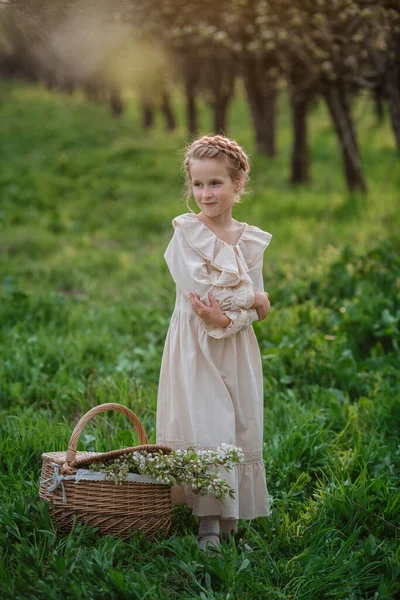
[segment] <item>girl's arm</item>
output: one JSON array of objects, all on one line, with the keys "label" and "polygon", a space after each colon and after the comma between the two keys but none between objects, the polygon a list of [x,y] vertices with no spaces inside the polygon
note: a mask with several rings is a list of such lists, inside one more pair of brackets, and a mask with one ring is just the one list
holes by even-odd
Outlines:
[{"label": "girl's arm", "polygon": [[252,307],[255,300],[255,296],[252,284],[242,283],[235,287],[226,287],[214,284],[207,267],[206,261],[188,244],[182,231],[177,228],[164,254],[165,259],[169,268],[172,277],[178,287],[185,295],[189,299],[190,292],[196,293],[204,304],[210,306],[209,295],[210,293],[215,297],[219,304],[222,311],[231,310],[248,309]]},{"label": "girl's arm", "polygon": [[[240,309],[233,311],[223,311],[223,313],[227,318],[228,316],[227,323],[224,327],[219,327],[211,325],[202,320],[203,327],[211,337],[219,339],[231,336],[240,331],[249,328],[254,321],[259,320],[259,316],[257,311],[254,307],[249,309]],[[249,270],[249,274],[253,282],[253,287],[254,291],[264,293],[264,285],[262,273],[263,257],[262,254]]]},{"label": "girl's arm", "polygon": [[229,337],[237,333],[242,330],[247,329],[254,321],[258,320],[258,312],[254,309],[240,309],[236,311],[225,311],[224,313],[230,320],[229,324],[224,327],[219,327],[208,324],[202,319],[196,315],[200,320],[202,326],[208,335],[217,339]]},{"label": "girl's arm", "polygon": [[199,295],[201,301],[208,306],[210,305],[208,294],[213,294],[225,315],[231,320],[226,327],[216,327],[207,323],[196,315],[203,327],[211,337],[220,338],[229,336],[249,327],[254,321],[258,320],[258,314],[256,309],[252,308],[255,298],[255,291],[263,291],[262,267],[263,253],[248,271],[253,284],[241,285],[235,288],[218,286],[213,284],[205,261],[186,241],[182,232],[177,228],[164,256],[172,276],[178,288],[189,298],[192,291]]}]

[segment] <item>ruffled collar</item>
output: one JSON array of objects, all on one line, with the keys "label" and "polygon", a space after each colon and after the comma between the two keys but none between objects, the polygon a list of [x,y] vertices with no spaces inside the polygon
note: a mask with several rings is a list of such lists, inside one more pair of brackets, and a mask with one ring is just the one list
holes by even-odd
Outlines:
[{"label": "ruffled collar", "polygon": [[173,218],[172,223],[174,228],[180,227],[187,241],[192,248],[222,273],[218,281],[219,285],[233,286],[245,281],[250,283],[251,279],[247,273],[249,269],[258,259],[270,242],[272,235],[255,226],[244,223],[245,227],[240,238],[235,246],[229,244],[218,238],[194,213],[186,213]]}]

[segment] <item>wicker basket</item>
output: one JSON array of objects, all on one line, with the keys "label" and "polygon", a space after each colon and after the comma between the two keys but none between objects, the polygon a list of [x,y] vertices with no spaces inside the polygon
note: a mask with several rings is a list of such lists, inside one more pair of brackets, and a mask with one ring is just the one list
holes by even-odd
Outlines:
[{"label": "wicker basket", "polygon": [[[171,448],[165,446],[148,444],[148,438],[138,417],[128,407],[115,403],[106,403],[91,409],[80,419],[73,431],[66,452],[51,452],[42,454],[43,464],[41,476],[39,496],[50,503],[50,510],[53,517],[60,525],[62,529],[70,531],[75,514],[79,521],[98,528],[98,533],[114,535],[126,539],[139,530],[149,536],[155,535],[159,530],[163,536],[167,536],[171,523],[171,486],[154,483],[142,483],[150,479],[143,476],[131,475],[139,481],[127,481],[118,485],[111,481],[93,481],[81,480],[75,482],[77,470],[86,468],[93,462],[113,458],[136,450],[145,449],[149,451],[160,450],[165,453],[171,452]],[[108,452],[77,452],[76,448],[81,434],[87,422],[99,413],[110,409],[120,411],[128,417],[134,426],[138,435],[140,446],[125,448]]]}]

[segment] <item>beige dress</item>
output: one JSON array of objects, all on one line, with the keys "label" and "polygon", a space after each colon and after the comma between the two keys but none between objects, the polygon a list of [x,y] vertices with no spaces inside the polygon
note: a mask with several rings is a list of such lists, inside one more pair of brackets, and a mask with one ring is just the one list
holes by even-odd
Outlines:
[{"label": "beige dress", "polygon": [[[264,292],[262,275],[263,253],[273,236],[257,227],[246,224],[238,242],[234,247],[221,240],[193,213],[186,213],[173,219],[174,234],[165,252],[164,256],[176,287],[176,301],[165,342],[159,380],[157,410],[157,442],[179,449],[194,445],[198,449],[214,449],[223,442],[239,446],[244,450],[245,462],[228,473],[223,470],[223,476],[235,490],[235,497],[220,502],[211,494],[205,496],[195,495],[189,488],[175,485],[172,491],[173,504],[186,503],[197,516],[219,515],[223,518],[248,519],[269,515],[268,493],[262,456],[263,428],[263,375],[259,346],[251,323],[259,318],[256,311],[250,308],[254,301],[254,291]],[[188,292],[196,292],[205,304],[209,305],[208,292],[215,296],[223,312],[233,320],[225,329],[208,325],[192,309]]]}]

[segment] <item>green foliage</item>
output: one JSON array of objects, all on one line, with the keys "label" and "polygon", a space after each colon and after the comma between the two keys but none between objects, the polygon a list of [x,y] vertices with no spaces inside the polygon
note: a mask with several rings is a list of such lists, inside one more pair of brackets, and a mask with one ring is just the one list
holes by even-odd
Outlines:
[{"label": "green foliage", "polygon": [[[207,558],[198,551],[194,534],[198,522],[185,507],[175,507],[171,538],[154,542],[138,535],[128,542],[96,536],[96,532],[77,523],[70,535],[59,532],[50,518],[47,505],[37,499],[42,451],[66,450],[76,420],[95,405],[109,401],[124,403],[139,415],[150,438],[154,442],[157,387],[163,346],[174,302],[174,286],[162,257],[172,233],[171,218],[187,210],[180,198],[182,178],[179,169],[184,129],[166,138],[158,127],[144,138],[139,129],[137,107],[133,104],[120,122],[111,119],[104,108],[89,106],[78,95],[70,98],[15,84],[3,88],[0,110],[1,159],[0,184],[0,400],[3,414],[0,426],[0,596],[6,598],[62,599],[66,598],[229,599],[395,599],[400,592],[399,537],[399,319],[400,311],[398,173],[394,167],[396,158],[388,129],[375,129],[370,113],[361,122],[365,164],[371,179],[371,193],[366,199],[344,197],[333,133],[326,128],[323,107],[316,107],[312,116],[315,180],[308,188],[292,190],[285,184],[289,131],[285,101],[281,108],[280,154],[270,165],[253,154],[252,196],[237,208],[236,218],[270,231],[275,236],[265,255],[264,278],[273,306],[265,322],[254,324],[262,355],[265,393],[264,453],[271,510],[271,517],[241,522],[238,538],[222,545],[222,557]],[[105,413],[87,425],[77,448],[102,451],[135,444],[131,426],[121,414]],[[241,96],[234,102],[231,134],[253,151]],[[206,111],[202,112],[202,128],[207,131]],[[177,97],[178,117],[183,114]]]}]

